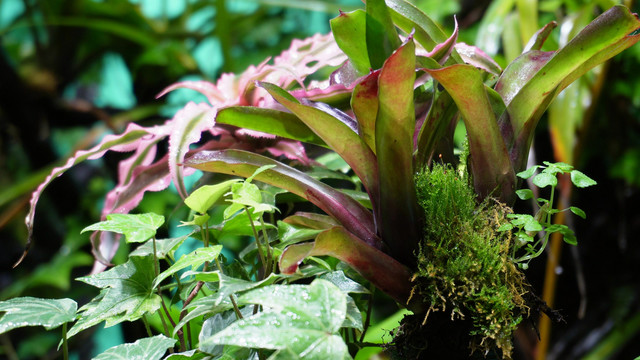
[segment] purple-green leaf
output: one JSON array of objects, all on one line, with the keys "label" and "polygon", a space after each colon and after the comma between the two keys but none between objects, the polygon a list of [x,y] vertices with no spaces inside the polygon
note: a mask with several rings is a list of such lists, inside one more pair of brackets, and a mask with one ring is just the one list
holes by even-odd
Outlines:
[{"label": "purple-green leaf", "polygon": [[343,158],[361,180],[374,203],[378,187],[376,158],[373,152],[354,130],[346,123],[324,111],[314,107],[301,104],[297,99],[276,85],[260,82],[260,86],[265,89],[280,103],[295,114],[333,150]]},{"label": "purple-green leaf", "polygon": [[625,7],[619,5],[613,7],[598,17],[586,27],[562,49],[557,52],[528,82],[521,87],[510,102],[505,101],[508,105],[508,111],[514,131],[514,138],[515,142],[511,156],[514,160],[514,168],[519,169],[524,168],[535,128],[538,121],[556,94],[566,87],[593,67],[607,60],[640,40],[640,34],[632,33],[640,28],[640,20]]},{"label": "purple-green leaf", "polygon": [[310,201],[338,221],[349,230],[371,245],[378,248],[382,247],[381,241],[375,233],[375,227],[372,214],[357,201],[337,190],[311,177],[300,171],[269,158],[249,152],[237,150],[222,150],[220,151],[203,151],[186,160],[185,165],[205,171],[215,172],[246,177],[253,175],[255,170],[265,165],[276,165],[276,167],[267,170],[257,175],[255,180],[285,189]]},{"label": "purple-green leaf", "polygon": [[[388,6],[393,20],[396,25],[407,33],[414,32],[415,40],[425,49],[429,51],[434,50],[438,44],[446,44],[451,37],[447,36],[440,26],[414,5],[407,1],[403,0],[386,0],[387,7]],[[462,63],[463,61],[454,49],[451,53],[452,60],[456,63]]]},{"label": "purple-green leaf", "polygon": [[375,126],[378,109],[378,78],[381,70],[377,70],[365,77],[355,86],[351,100],[351,106],[358,123],[359,134],[372,151],[375,153]]},{"label": "purple-green leaf", "polygon": [[202,132],[213,127],[216,113],[215,109],[210,107],[205,104],[197,104],[190,102],[182,109],[176,113],[173,119],[173,128],[169,140],[169,168],[171,176],[180,196],[184,199],[188,196],[183,179],[183,168],[177,164],[182,163],[190,145],[200,140]]},{"label": "purple-green leaf", "polygon": [[504,141],[498,126],[491,102],[481,78],[480,71],[471,65],[453,65],[439,69],[426,69],[430,74],[445,87],[454,100],[464,119],[469,141],[470,151],[470,171],[473,177],[475,189],[480,198],[484,198],[493,194],[505,202],[510,203],[514,198],[515,176]]},{"label": "purple-green leaf", "polygon": [[292,245],[286,248],[282,254],[279,263],[281,272],[285,274],[293,274],[304,259],[309,256],[321,256],[328,255],[336,258],[346,263],[381,290],[400,303],[406,305],[411,289],[410,272],[407,267],[383,252],[369,245],[343,227],[334,227],[319,234],[314,242]]},{"label": "purple-green leaf", "polygon": [[380,217],[378,221],[379,230],[384,242],[390,247],[393,257],[410,265],[414,260],[414,252],[417,248],[419,223],[413,166],[413,135],[415,128],[414,96],[415,68],[415,45],[411,37],[398,50],[391,55],[382,68],[378,81],[378,97],[379,105],[375,128],[375,138],[380,184]]},{"label": "purple-green leaf", "polygon": [[419,131],[416,143],[417,145],[415,160],[416,168],[420,169],[427,165],[432,158],[438,142],[446,132],[448,126],[456,115],[458,110],[450,95],[445,91],[436,93],[436,98],[429,111]]}]

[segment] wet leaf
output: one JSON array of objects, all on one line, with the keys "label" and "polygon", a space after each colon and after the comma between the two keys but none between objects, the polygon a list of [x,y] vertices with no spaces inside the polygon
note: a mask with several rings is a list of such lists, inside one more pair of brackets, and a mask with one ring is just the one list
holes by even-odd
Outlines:
[{"label": "wet leaf", "polygon": [[173,347],[176,341],[163,335],[159,335],[152,337],[140,339],[133,343],[124,344],[112,347],[101,354],[93,358],[95,360],[120,360],[124,359],[133,360],[159,360],[163,357],[167,350]]},{"label": "wet leaf", "polygon": [[101,294],[90,303],[80,308],[81,317],[69,331],[68,337],[106,320],[106,327],[125,321],[134,321],[149,313],[155,313],[160,307],[160,297],[153,291],[154,267],[153,256],[141,257],[136,256],[129,259],[125,264],[116,266],[108,271],[76,279],[102,289]]},{"label": "wet leaf", "polygon": [[576,187],[582,188],[592,186],[597,184],[597,182],[578,170],[574,170],[572,171],[571,172],[571,180]]},{"label": "wet leaf", "polygon": [[238,302],[242,304],[258,304],[263,306],[264,311],[253,316],[239,320],[213,336],[202,341],[200,345],[219,344],[227,344],[246,347],[280,350],[285,350],[305,359],[342,359],[349,355],[347,347],[338,332],[342,325],[347,314],[346,296],[334,285],[324,280],[317,279],[309,285],[272,285],[252,291],[239,297]]},{"label": "wet leaf", "polygon": [[0,319],[0,334],[16,328],[28,326],[42,326],[48,330],[54,329],[63,324],[74,321],[76,316],[77,305],[75,301],[70,299],[43,299],[31,297],[20,297],[0,302],[0,313],[5,312]]}]

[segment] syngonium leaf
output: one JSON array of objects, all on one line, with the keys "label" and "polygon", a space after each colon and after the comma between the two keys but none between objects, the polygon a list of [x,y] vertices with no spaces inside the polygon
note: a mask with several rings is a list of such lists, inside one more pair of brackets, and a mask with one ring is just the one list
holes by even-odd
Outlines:
[{"label": "syngonium leaf", "polygon": [[377,248],[383,247],[381,241],[375,233],[375,229],[372,213],[351,197],[319,181],[314,179],[300,171],[269,158],[248,152],[236,150],[222,150],[220,151],[203,151],[186,160],[185,165],[205,171],[217,172],[246,177],[250,176],[260,167],[266,165],[276,165],[276,167],[263,172],[256,176],[255,180],[285,189],[308,200],[330,215],[353,233],[369,244]]},{"label": "syngonium leaf", "polygon": [[361,275],[401,304],[406,304],[411,288],[410,273],[407,267],[385,253],[370,246],[340,226],[325,231],[318,235],[314,242],[291,245],[285,249],[280,258],[279,263],[280,271],[284,274],[294,274],[304,259],[310,256],[323,256],[328,255],[338,259],[349,265]]},{"label": "syngonium leaf", "polygon": [[[640,20],[625,7],[618,5],[613,7],[598,17],[586,27],[562,49],[557,52],[527,81],[521,86],[508,104],[507,109],[514,135],[514,146],[510,149],[515,169],[519,170],[525,167],[527,158],[535,127],[545,110],[556,95],[574,81],[595,66],[607,60],[640,40],[640,35],[633,32],[640,27]],[[517,76],[512,79],[517,82]]]},{"label": "syngonium leaf", "polygon": [[133,343],[129,343],[115,346],[108,349],[99,355],[93,358],[95,360],[120,360],[124,359],[133,360],[158,360],[162,358],[167,350],[173,347],[176,341],[163,335],[159,335],[140,339]]},{"label": "syngonium leaf", "polygon": [[43,299],[31,297],[19,297],[0,302],[0,313],[4,313],[0,319],[0,335],[15,328],[30,326],[42,326],[48,330],[54,329],[63,324],[74,321],[76,317],[77,304],[74,300],[68,299]]},{"label": "syngonium leaf", "polygon": [[[164,259],[168,255],[173,258],[173,252],[192,234],[188,234],[183,236],[174,238],[164,239],[159,239],[155,241],[155,250],[156,258],[160,259]],[[154,246],[153,239],[151,239],[139,246],[133,251],[128,256],[148,256],[154,254]]]},{"label": "syngonium leaf", "polygon": [[379,212],[384,211],[384,216],[379,213],[377,218],[379,230],[383,240],[390,248],[392,256],[406,264],[410,264],[415,260],[414,252],[417,248],[419,222],[417,201],[414,181],[413,156],[413,135],[415,128],[414,93],[415,71],[415,46],[413,40],[410,36],[405,43],[387,59],[382,68],[378,81],[378,111],[375,126],[375,141],[380,189]]},{"label": "syngonium leaf", "polygon": [[213,185],[204,185],[193,191],[184,201],[189,208],[199,213],[204,214],[221,198],[228,193],[232,185],[240,181],[240,179],[232,179]]},{"label": "syngonium leaf", "polygon": [[219,255],[223,245],[216,245],[198,249],[190,253],[182,256],[170,267],[166,270],[159,274],[153,283],[153,288],[155,288],[165,279],[183,269],[190,267],[194,270],[206,262],[214,261]]},{"label": "syngonium leaf", "polygon": [[334,285],[324,280],[317,279],[309,285],[272,285],[251,291],[237,298],[240,304],[260,304],[264,311],[248,318],[241,319],[211,337],[201,341],[201,345],[216,344],[227,344],[246,347],[269,349],[282,351],[304,359],[342,359],[349,358],[347,347],[338,332],[342,325],[347,314],[346,296]]},{"label": "syngonium leaf", "polygon": [[106,320],[106,327],[125,321],[134,321],[149,313],[155,313],[160,307],[161,303],[160,298],[154,291],[153,284],[154,276],[154,260],[152,256],[140,257],[130,257],[125,264],[114,267],[108,271],[79,278],[78,280],[102,289],[100,296],[89,304],[80,309],[82,313],[80,318],[70,330],[68,336],[70,337],[84,330]]},{"label": "syngonium leaf", "polygon": [[153,213],[146,213],[144,214],[113,214],[107,215],[107,220],[89,226],[84,228],[81,233],[88,231],[109,231],[125,235],[126,241],[130,243],[135,242],[143,242],[155,236],[157,229],[164,224],[164,217]]}]

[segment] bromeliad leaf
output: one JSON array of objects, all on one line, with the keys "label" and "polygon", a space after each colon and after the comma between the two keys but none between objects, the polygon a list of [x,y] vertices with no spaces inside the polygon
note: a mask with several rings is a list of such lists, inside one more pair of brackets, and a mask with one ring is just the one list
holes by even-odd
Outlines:
[{"label": "bromeliad leaf", "polygon": [[120,360],[124,359],[135,360],[158,360],[162,358],[167,350],[173,347],[176,341],[163,335],[158,335],[153,337],[139,339],[135,343],[124,344],[112,347],[107,350],[93,359],[96,360]]},{"label": "bromeliad leaf", "polygon": [[266,165],[276,165],[276,167],[268,170],[256,176],[256,180],[285,189],[310,201],[342,224],[349,230],[374,247],[381,248],[382,243],[375,233],[375,228],[372,213],[354,199],[327,185],[314,179],[298,170],[269,158],[248,152],[235,150],[216,151],[200,152],[186,161],[186,165],[205,171],[217,172],[246,177],[250,176],[260,167]]},{"label": "bromeliad leaf", "polygon": [[0,319],[0,335],[15,328],[30,326],[42,326],[48,330],[54,329],[63,324],[74,321],[76,317],[77,304],[74,300],[68,299],[43,299],[31,297],[20,297],[4,301],[0,301],[0,313],[4,312],[4,314]]},{"label": "bromeliad leaf", "polygon": [[[412,255],[417,248],[417,241],[420,237],[418,233],[418,217],[416,192],[413,177],[413,135],[415,128],[414,94],[415,70],[415,46],[413,40],[410,36],[405,43],[387,59],[382,68],[378,81],[378,100],[379,104],[375,127],[375,139],[380,193],[379,205],[374,203],[379,229],[384,242],[390,247],[392,256],[406,264],[411,264],[416,258]],[[380,213],[384,208],[385,216]]]},{"label": "bromeliad leaf", "polygon": [[204,248],[198,249],[188,254],[181,256],[176,263],[158,275],[158,276],[154,281],[152,286],[155,288],[165,279],[183,269],[190,267],[194,270],[206,262],[214,261],[219,255],[222,248],[221,244]]},{"label": "bromeliad leaf", "polygon": [[143,242],[155,236],[157,229],[164,224],[164,217],[153,213],[146,213],[144,214],[113,214],[107,215],[107,220],[89,226],[83,229],[81,233],[88,231],[109,231],[125,235],[126,241],[130,243],[135,242]]},{"label": "bromeliad leaf", "polygon": [[294,274],[304,259],[310,256],[322,256],[329,255],[346,263],[366,279],[400,303],[406,304],[411,288],[409,269],[404,265],[385,253],[367,244],[342,227],[338,226],[320,233],[314,242],[309,243],[295,244],[287,247],[280,257],[279,264],[280,271],[286,275]]},{"label": "bromeliad leaf", "polygon": [[341,49],[349,58],[358,75],[362,76],[367,74],[372,67],[367,50],[367,32],[366,27],[367,15],[365,11],[361,10],[357,10],[347,13],[340,13],[340,15],[330,21],[331,28],[336,42]]},{"label": "bromeliad leaf", "polygon": [[230,107],[219,111],[216,118],[216,123],[221,124],[227,124],[243,128],[266,133],[286,138],[322,146],[327,145],[296,116],[290,113],[271,109],[245,106],[238,106],[236,107]]},{"label": "bromeliad leaf", "polygon": [[375,155],[367,145],[351,127],[340,120],[324,111],[314,107],[301,104],[298,100],[278,86],[262,82],[258,84],[270,93],[273,98],[295,114],[330,147],[346,161],[361,180],[373,201],[375,197],[371,194],[377,194],[378,187],[376,174],[377,170],[376,166]]},{"label": "bromeliad leaf", "polygon": [[242,304],[258,304],[264,307],[264,312],[238,321],[211,337],[203,340],[200,344],[226,344],[247,347],[269,349],[291,352],[296,356],[307,359],[341,359],[348,358],[348,349],[338,332],[344,322],[347,312],[346,296],[334,285],[324,280],[317,279],[309,285],[272,285],[252,291],[239,297],[238,302]]},{"label": "bromeliad leaf", "polygon": [[82,313],[81,317],[69,331],[68,337],[106,320],[106,327],[125,321],[134,321],[149,313],[155,313],[161,306],[160,296],[153,292],[154,266],[154,260],[152,256],[140,257],[135,256],[129,259],[125,264],[117,266],[107,271],[89,276],[78,278],[78,280],[102,289],[101,297],[80,309]]}]

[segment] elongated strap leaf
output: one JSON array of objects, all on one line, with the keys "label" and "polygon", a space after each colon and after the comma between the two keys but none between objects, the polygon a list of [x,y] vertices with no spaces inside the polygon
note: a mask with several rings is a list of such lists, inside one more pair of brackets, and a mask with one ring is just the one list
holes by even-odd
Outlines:
[{"label": "elongated strap leaf", "polygon": [[358,123],[359,134],[372,151],[375,153],[376,149],[375,144],[375,125],[378,108],[378,79],[380,70],[376,70],[369,75],[363,78],[354,88],[351,100],[351,106]]},{"label": "elongated strap leaf", "polygon": [[[407,33],[414,32],[414,36],[417,42],[424,48],[429,51],[434,50],[437,44],[444,44],[448,43],[448,37],[440,26],[414,5],[405,0],[386,0],[386,3],[389,8],[394,23],[400,28]],[[454,63],[464,63],[455,50],[451,51],[451,58]],[[442,58],[434,58],[439,62]],[[454,32],[457,38],[457,28]]]},{"label": "elongated strap leaf", "polygon": [[346,263],[381,290],[403,305],[407,304],[411,288],[410,275],[409,269],[404,265],[388,255],[364,242],[358,237],[348,231],[343,227],[334,227],[319,234],[314,242],[292,245],[286,248],[280,258],[279,264],[281,272],[285,274],[293,274],[304,259],[309,256],[319,256],[328,255],[336,258]]},{"label": "elongated strap leaf", "polygon": [[271,134],[282,137],[322,146],[327,145],[296,116],[290,113],[281,111],[257,107],[241,106],[224,108],[219,111],[216,120],[217,123],[230,125]]},{"label": "elongated strap leaf", "polygon": [[512,156],[516,170],[522,170],[526,165],[526,161],[534,130],[538,121],[556,94],[593,67],[607,60],[640,40],[640,34],[632,33],[640,28],[640,20],[625,7],[619,5],[613,7],[598,17],[586,27],[562,49],[557,52],[517,93],[508,105],[508,111],[514,131],[514,136],[517,143],[512,151]]},{"label": "elongated strap leaf", "polygon": [[331,20],[330,24],[336,42],[341,49],[349,58],[358,75],[362,76],[367,74],[372,66],[369,60],[366,37],[366,21],[367,15],[365,11],[360,9],[349,13],[345,13],[341,12],[339,16]]},{"label": "elongated strap leaf", "polygon": [[415,79],[415,46],[412,38],[409,38],[385,63],[381,71],[378,82],[378,95],[379,107],[375,127],[376,152],[378,161],[380,188],[380,217],[378,222],[379,230],[384,242],[390,247],[392,256],[407,264],[412,264],[419,237],[420,222],[418,217],[416,192],[413,176],[413,135],[415,128],[415,119],[413,90]]},{"label": "elongated strap leaf", "polygon": [[436,94],[436,98],[429,111],[418,135],[415,159],[415,164],[417,169],[421,169],[429,163],[434,154],[437,143],[444,134],[448,126],[456,115],[458,110],[450,95],[445,90]]},{"label": "elongated strap leaf", "polygon": [[324,111],[314,107],[301,104],[298,100],[282,89],[272,84],[262,82],[258,84],[268,91],[277,101],[295,114],[333,150],[343,158],[361,180],[373,203],[376,203],[378,187],[376,157],[369,147],[349,125]]},{"label": "elongated strap leaf", "polygon": [[504,141],[501,135],[492,106],[482,81],[480,71],[471,65],[453,65],[439,69],[426,69],[429,73],[445,87],[457,105],[465,122],[470,146],[470,169],[473,176],[475,189],[481,200],[493,194],[505,202],[510,203],[514,197],[515,177]]},{"label": "elongated strap leaf", "polygon": [[377,69],[381,68],[386,59],[401,45],[401,41],[398,35],[394,24],[392,21],[388,8],[383,0],[368,0],[366,3],[366,41],[369,60],[372,68]]},{"label": "elongated strap leaf", "polygon": [[372,213],[355,200],[335,189],[293,168],[272,159],[246,151],[234,150],[221,150],[219,151],[204,151],[196,154],[185,162],[185,165],[205,171],[222,173],[244,177],[248,177],[254,174],[255,170],[265,165],[274,165],[276,166],[257,174],[255,180],[276,186],[287,190],[310,201],[337,220],[346,228],[361,238],[367,243],[377,248],[382,248],[382,242],[375,233],[375,228]]}]

